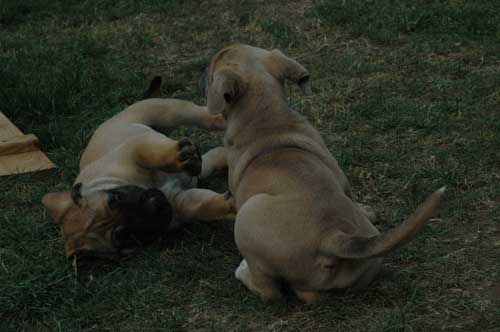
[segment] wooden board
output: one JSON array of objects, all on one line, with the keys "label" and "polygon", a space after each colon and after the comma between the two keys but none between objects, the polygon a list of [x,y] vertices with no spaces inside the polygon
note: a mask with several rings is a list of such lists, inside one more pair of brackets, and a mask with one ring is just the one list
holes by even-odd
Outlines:
[{"label": "wooden board", "polygon": [[0,156],[16,154],[27,152],[35,151],[39,150],[40,147],[38,138],[32,134],[17,136],[4,140],[0,139]]},{"label": "wooden board", "polygon": [[[0,176],[41,171],[55,168],[55,166],[39,149],[34,151],[31,151],[15,154],[4,155],[0,156]],[[23,134],[4,114],[0,112],[0,141],[8,141],[23,135]]]}]

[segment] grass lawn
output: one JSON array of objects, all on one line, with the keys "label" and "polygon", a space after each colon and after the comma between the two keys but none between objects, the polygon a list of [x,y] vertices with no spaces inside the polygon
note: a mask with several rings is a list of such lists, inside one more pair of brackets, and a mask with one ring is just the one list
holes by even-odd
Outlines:
[{"label": "grass lawn", "polygon": [[[37,134],[48,156],[58,165],[58,170],[45,179],[30,175],[0,178],[0,331],[435,331],[500,331],[500,0],[358,0],[306,1],[86,0],[0,0],[0,108],[23,132]],[[382,274],[365,293],[327,293],[318,305],[306,306],[294,299],[274,304],[263,303],[232,277],[240,258],[232,237],[232,223],[197,224],[185,229],[177,238],[148,247],[143,253],[120,262],[101,264],[89,271],[78,271],[66,260],[59,228],[53,225],[39,202],[44,193],[69,188],[77,173],[79,155],[96,126],[140,97],[151,76],[163,75],[163,95],[204,103],[196,84],[210,58],[220,47],[237,42],[278,49],[300,61],[311,73],[314,95],[304,98],[293,85],[288,88],[291,103],[317,127],[350,180],[357,199],[373,206],[380,220],[377,226],[382,231],[402,221],[426,195],[446,184],[449,188],[439,216],[411,243],[386,258]],[[205,151],[221,143],[221,136],[188,128],[176,130],[174,137],[190,135]],[[225,190],[223,178],[201,184],[219,190]]]}]

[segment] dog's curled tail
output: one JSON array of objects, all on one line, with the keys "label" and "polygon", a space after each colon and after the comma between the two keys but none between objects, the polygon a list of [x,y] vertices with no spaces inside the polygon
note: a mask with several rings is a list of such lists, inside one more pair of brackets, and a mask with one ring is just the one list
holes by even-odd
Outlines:
[{"label": "dog's curled tail", "polygon": [[321,250],[326,253],[340,258],[349,259],[364,259],[376,257],[384,255],[390,252],[411,240],[418,232],[428,220],[432,217],[439,206],[441,199],[447,187],[442,187],[431,195],[418,207],[416,211],[401,224],[384,233],[370,237],[354,236],[337,231],[323,241]]}]

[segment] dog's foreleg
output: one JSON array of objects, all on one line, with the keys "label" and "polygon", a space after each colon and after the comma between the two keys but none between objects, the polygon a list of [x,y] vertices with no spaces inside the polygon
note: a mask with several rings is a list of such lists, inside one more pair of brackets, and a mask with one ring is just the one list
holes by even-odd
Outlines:
[{"label": "dog's foreleg", "polygon": [[374,211],[372,207],[368,205],[360,203],[356,203],[357,206],[361,211],[369,220],[372,223],[376,223],[377,219]]},{"label": "dog's foreleg", "polygon": [[199,220],[203,221],[222,220],[234,220],[236,212],[233,198],[227,194],[221,194],[205,189],[195,188],[180,192],[176,197],[174,203],[175,209],[182,219],[187,220]]},{"label": "dog's foreleg", "polygon": [[320,293],[316,291],[308,291],[294,290],[295,293],[297,297],[305,303],[308,304],[312,304],[320,300]]},{"label": "dog's foreleg", "polygon": [[210,150],[202,156],[202,170],[199,178],[205,178],[214,174],[215,173],[221,172],[227,169],[227,162],[225,153],[225,149],[222,147],[217,147]]}]

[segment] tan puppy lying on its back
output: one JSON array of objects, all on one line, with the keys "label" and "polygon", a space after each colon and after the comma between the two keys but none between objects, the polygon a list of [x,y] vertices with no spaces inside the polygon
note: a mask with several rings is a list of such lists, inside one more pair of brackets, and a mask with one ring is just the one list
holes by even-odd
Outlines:
[{"label": "tan puppy lying on its back", "polygon": [[359,288],[367,286],[379,271],[382,261],[381,257],[411,239],[437,209],[444,188],[431,195],[416,212],[402,224],[382,235],[369,220],[374,215],[353,201],[348,180],[327,148],[319,134],[310,123],[287,105],[283,83],[286,78],[297,83],[305,93],[310,93],[309,74],[300,64],[276,50],[270,51],[243,45],[236,45],[222,49],[211,61],[207,74],[208,110],[213,114],[222,114],[228,119],[224,142],[229,171],[229,188],[234,197],[237,210],[235,226],[235,241],[244,258],[235,274],[248,288],[265,299],[276,299],[282,296],[280,283],[285,281],[304,302],[314,302],[322,291],[332,289]]},{"label": "tan puppy lying on its back", "polygon": [[[80,172],[71,191],[45,194],[43,203],[56,223],[62,224],[67,256],[93,256],[113,258],[128,254],[143,245],[191,220],[234,220],[234,209],[231,198],[224,194],[219,194],[209,190],[195,188],[198,176],[203,177],[209,176],[212,172],[226,168],[223,147],[214,148],[201,157],[193,142],[186,138],[177,141],[169,138],[163,133],[181,126],[195,126],[211,130],[220,130],[224,128],[224,119],[220,116],[208,114],[207,108],[183,100],[154,98],[135,103],[99,126],[93,135],[80,160]],[[153,81],[152,86],[161,82]],[[156,94],[148,93],[147,97]]]}]

